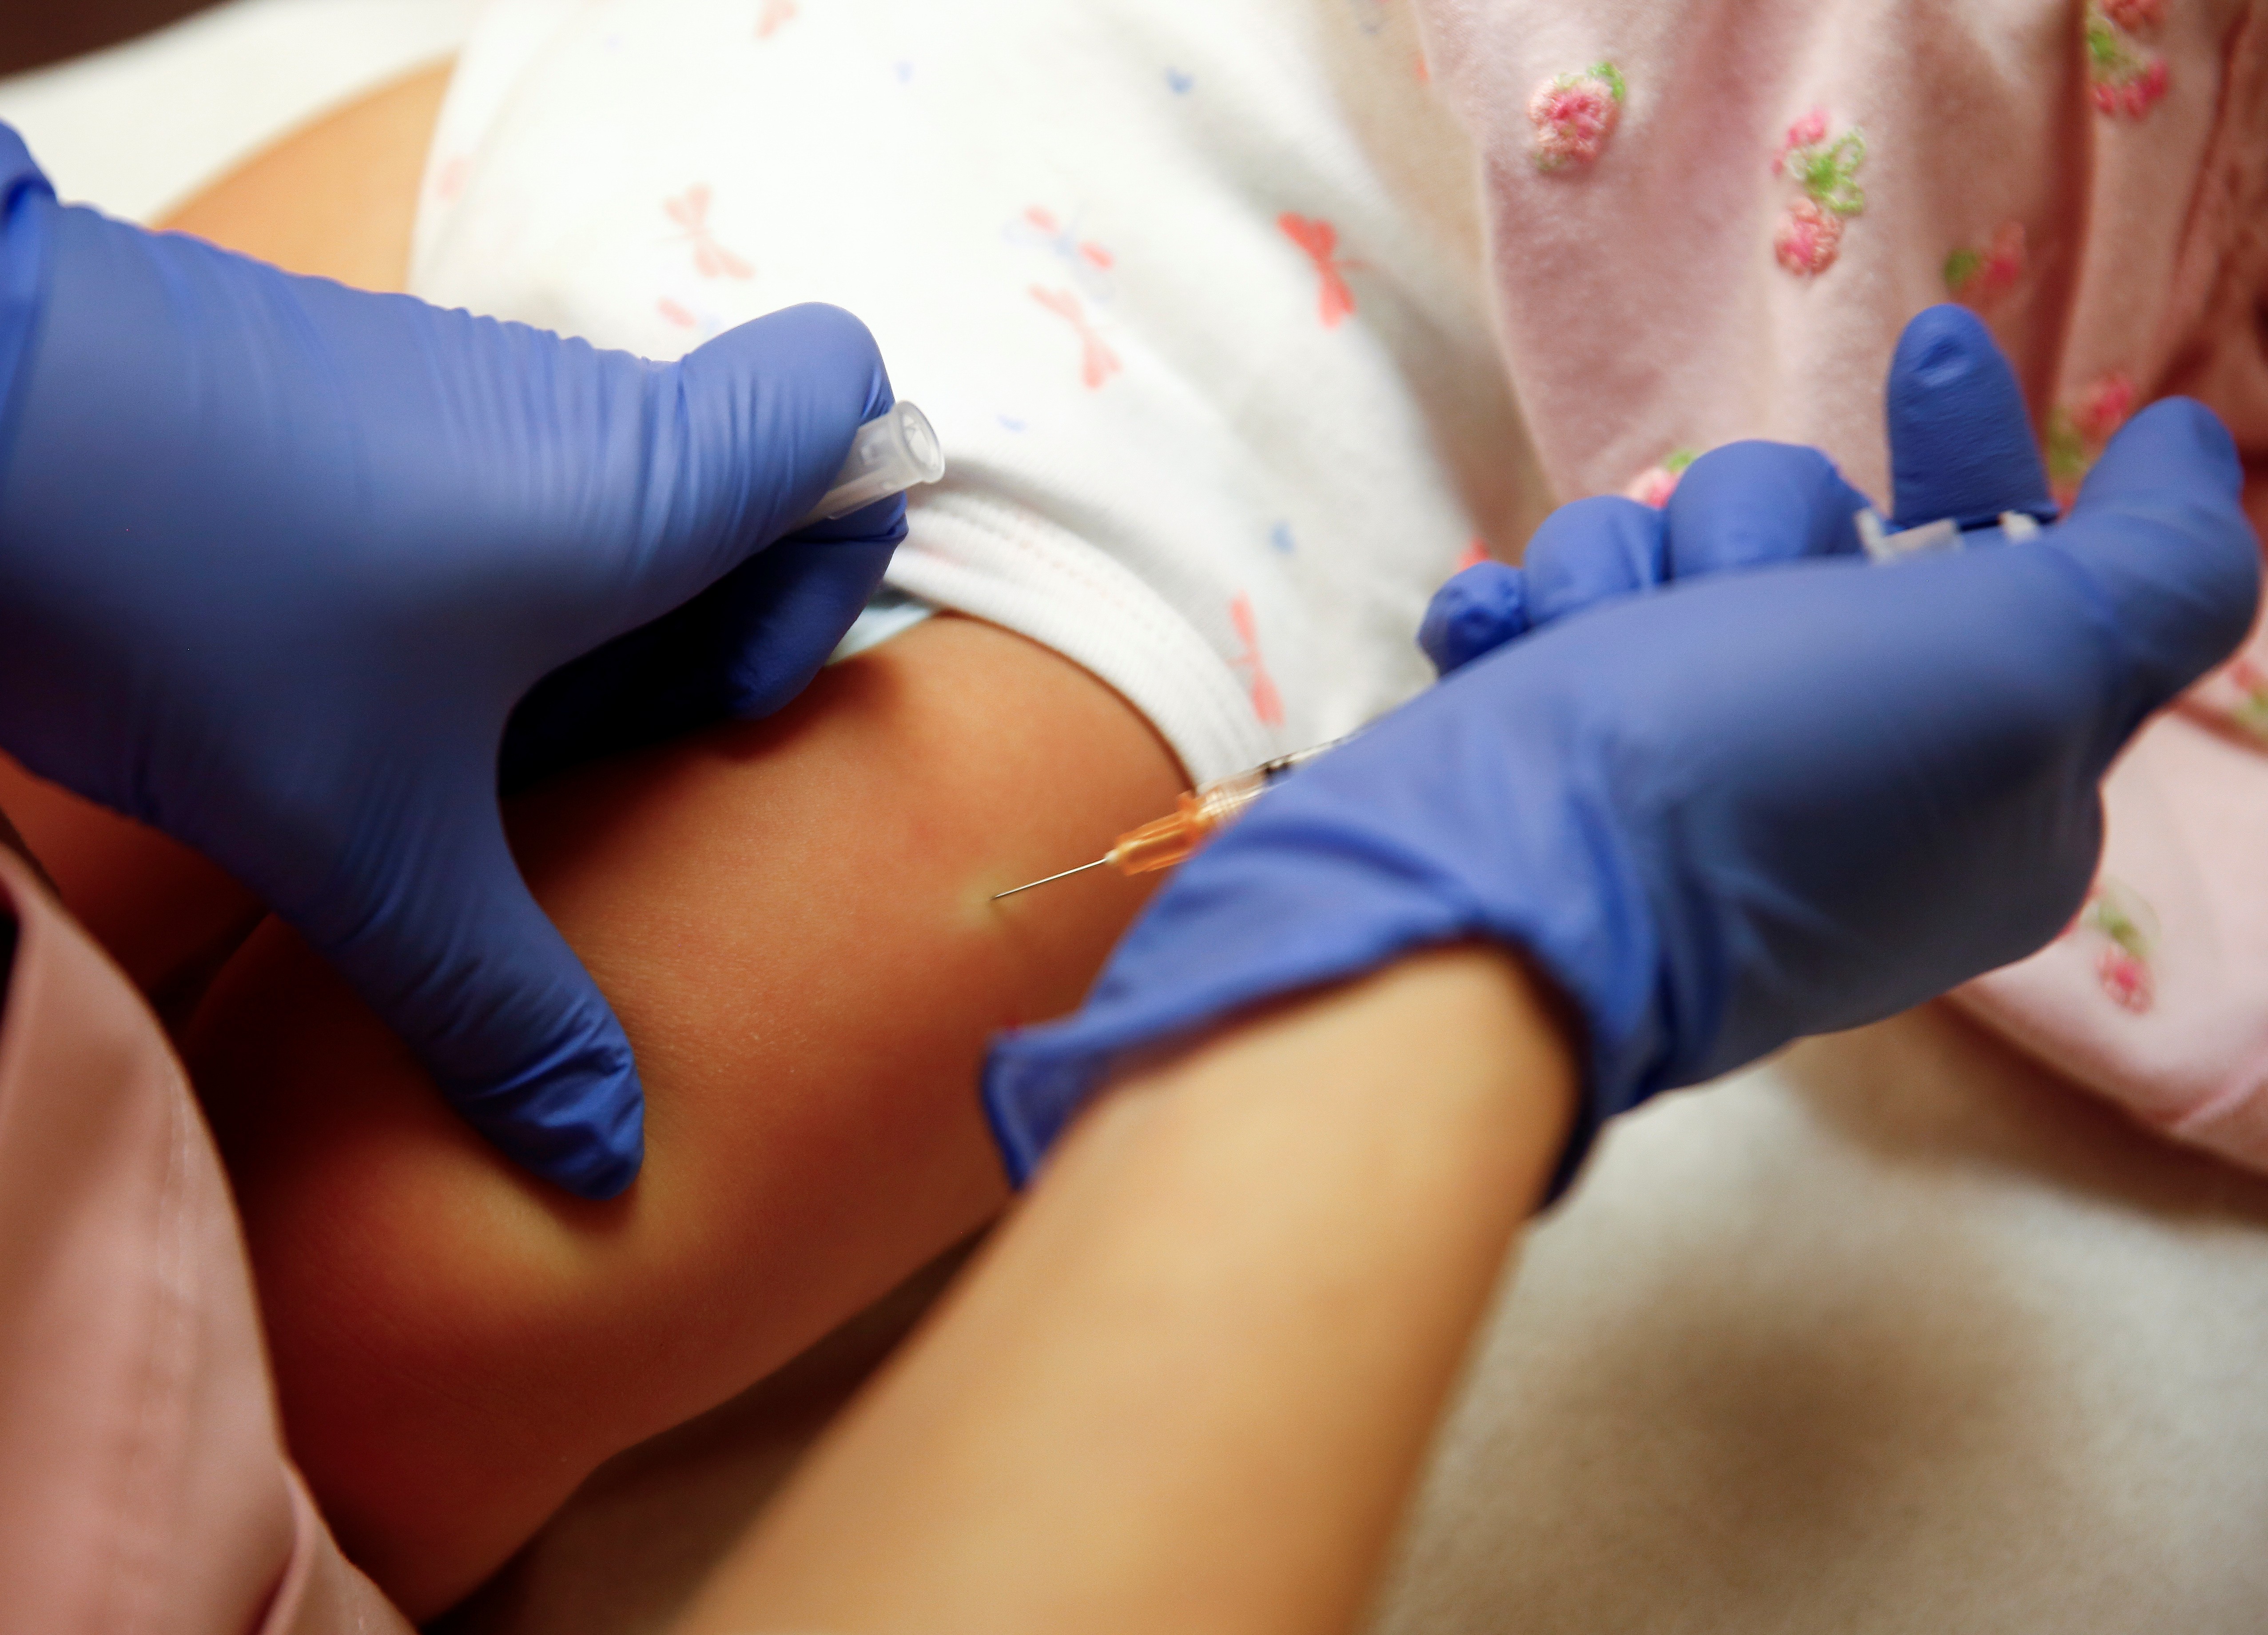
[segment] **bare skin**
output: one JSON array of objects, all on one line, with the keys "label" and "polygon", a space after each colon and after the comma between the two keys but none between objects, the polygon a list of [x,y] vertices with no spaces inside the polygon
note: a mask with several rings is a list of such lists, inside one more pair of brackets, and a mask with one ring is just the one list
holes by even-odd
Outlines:
[{"label": "bare skin", "polygon": [[443,63],[418,70],[323,117],[269,149],[181,207],[164,225],[289,269],[372,290],[397,291],[406,286],[411,236],[427,146],[451,75],[451,65]]},{"label": "bare skin", "polygon": [[[600,1460],[744,1388],[990,1217],[1005,1194],[972,1087],[983,1040],[997,1026],[1069,1009],[1145,894],[1135,883],[1097,875],[994,907],[990,893],[1093,855],[1098,842],[1169,806],[1182,781],[1171,755],[1124,700],[1064,659],[998,629],[943,616],[826,674],[788,711],[564,777],[518,799],[507,815],[522,871],[617,1009],[637,1053],[648,1099],[648,1163],[632,1193],[607,1205],[578,1201],[522,1177],[451,1115],[403,1049],[284,927],[264,924],[217,980],[185,1046],[229,1164],[254,1258],[291,1447],[344,1546],[414,1617],[445,1609],[497,1567]],[[439,70],[401,83],[309,129],[188,205],[172,224],[290,267],[382,289],[401,283],[422,151],[445,77]],[[225,876],[177,845],[7,767],[0,795],[73,907],[148,990],[193,980],[258,917],[258,904]]]},{"label": "bare skin", "polygon": [[221,977],[187,1049],[236,1186],[268,1323],[291,1445],[348,1551],[414,1617],[446,1608],[500,1565],[600,1461],[748,1386],[991,1215],[1005,1191],[972,1088],[984,1040],[995,1027],[1070,1009],[1142,895],[1115,876],[993,905],[989,897],[1167,805],[1179,782],[1170,758],[1123,701],[1052,654],[988,626],[941,618],[830,672],[772,722],[725,728],[565,777],[514,804],[514,848],[536,895],[599,978],[636,1048],[648,1095],[647,1164],[631,1193],[603,1205],[578,1201],[520,1175],[449,1112],[405,1051],[288,932],[266,927]]},{"label": "bare skin", "polygon": [[1519,1223],[1532,1212],[1569,1128],[1577,1080],[1567,1039],[1543,989],[1503,950],[1467,946],[1416,955],[1379,975],[1281,1005],[1120,1085],[1073,1130],[1034,1190],[915,1337],[841,1419],[695,1605],[682,1635],[820,1628],[844,1635],[1319,1635],[1353,1628],[1364,1611],[1433,1428]]}]

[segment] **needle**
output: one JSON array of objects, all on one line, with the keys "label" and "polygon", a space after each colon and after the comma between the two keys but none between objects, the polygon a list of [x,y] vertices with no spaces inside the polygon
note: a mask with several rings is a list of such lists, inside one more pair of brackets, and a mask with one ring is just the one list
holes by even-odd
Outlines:
[{"label": "needle", "polygon": [[1103,866],[1110,860],[1106,857],[1086,865],[1035,880],[994,895],[992,901],[998,901],[1050,882]]}]

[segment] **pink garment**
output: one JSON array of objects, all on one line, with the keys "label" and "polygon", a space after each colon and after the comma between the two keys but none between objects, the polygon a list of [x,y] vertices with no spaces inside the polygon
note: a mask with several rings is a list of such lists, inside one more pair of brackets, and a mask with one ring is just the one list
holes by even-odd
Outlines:
[{"label": "pink garment", "polygon": [[[2218,409],[2259,478],[2268,476],[2268,0],[1754,0],[1740,6],[1642,0],[1424,0],[1431,67],[1475,132],[1484,157],[1494,279],[1506,355],[1558,496],[1625,490],[1659,504],[1694,451],[1757,435],[1821,445],[1874,494],[1887,486],[1881,379],[1902,326],[1927,304],[1959,298],[1986,317],[2026,383],[2058,488],[2067,495],[2117,426],[2143,401],[2180,391]],[[2109,779],[2106,865],[2086,910],[2049,949],[1960,991],[1970,1010],[2155,1127],[2260,1169],[2268,1163],[2268,637],[2258,626],[2242,654],[2148,729]]]},{"label": "pink garment", "polygon": [[239,1635],[242,1631],[409,1635],[409,1625],[339,1552],[284,1453],[242,1241],[213,1144],[158,1024],[121,975],[11,854],[0,850],[0,895],[20,927],[0,1035],[0,1631],[54,1635]]}]

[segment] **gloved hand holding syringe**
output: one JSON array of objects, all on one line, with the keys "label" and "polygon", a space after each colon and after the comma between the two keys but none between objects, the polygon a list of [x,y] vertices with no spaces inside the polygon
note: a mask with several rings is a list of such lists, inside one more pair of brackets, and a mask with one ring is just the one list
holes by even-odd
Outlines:
[{"label": "gloved hand holding syringe", "polygon": [[[1816,507],[1833,535],[1808,541],[1806,555],[1864,555],[1879,564],[1963,546],[1967,534],[1993,529],[2012,543],[2030,539],[2056,517],[2022,415],[1947,416],[1911,370],[1889,380],[1889,416],[1904,470],[1926,475],[1924,482],[1901,482],[1895,508],[1904,526],[1892,527],[1855,490]],[[1606,600],[1707,571],[1762,563],[1672,561],[1665,534],[1636,529],[1637,507],[1619,507],[1602,530],[1545,529],[1521,568],[1488,561],[1462,572],[1445,585],[1428,610],[1418,639],[1438,671],[1445,674],[1521,635]],[[1244,814],[1282,776],[1347,740],[1349,734],[1206,784],[1180,797],[1176,811],[1122,836],[1101,858],[996,895],[996,900],[1107,865],[1130,876],[1173,867]],[[1979,335],[1949,337],[1968,344],[1986,344]],[[1922,328],[1933,335],[1945,321],[1933,319]]]},{"label": "gloved hand holding syringe", "polygon": [[1126,933],[1078,1013],[996,1038],[984,1072],[983,1101],[1011,1180],[1026,1182],[1079,1109],[1120,1073],[1256,1006],[1378,971],[1417,949],[1479,939],[1512,948],[1563,998],[1585,1072],[1560,1182],[1604,1123],[1660,1090],[1718,1077],[1793,1038],[1882,1017],[2034,950],[2070,921],[2101,855],[2100,776],[2140,724],[2236,645],[2259,595],[2258,545],[2238,503],[2243,475],[2229,434],[2199,404],[2167,401],[2138,414],[2109,446],[2066,518],[2057,517],[2015,373],[1973,314],[1940,306],[1909,325],[1890,372],[1887,405],[1896,515],[1919,540],[1884,537],[1894,567],[1865,568],[1854,515],[1868,504],[1816,450],[1741,442],[1701,457],[1661,512],[1609,496],[1562,506],[1531,541],[1523,569],[1480,563],[1437,595],[1425,636],[1443,681],[1302,771],[1191,860]]},{"label": "gloved hand holding syringe", "polygon": [[1182,863],[1215,833],[1235,821],[1278,779],[1340,743],[1340,739],[1274,758],[1252,768],[1204,784],[1178,797],[1175,811],[1122,835],[1101,858],[994,895],[994,902],[1057,880],[1108,865],[1128,876],[1156,872]]}]

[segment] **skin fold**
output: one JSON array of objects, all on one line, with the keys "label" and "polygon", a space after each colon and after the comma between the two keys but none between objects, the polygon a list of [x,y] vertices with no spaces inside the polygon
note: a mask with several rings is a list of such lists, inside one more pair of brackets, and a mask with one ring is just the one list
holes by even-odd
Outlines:
[{"label": "skin fold", "polygon": [[[998,628],[943,615],[826,673],[782,713],[568,774],[514,800],[506,814],[517,856],[536,896],[596,976],[637,1050],[648,1101],[646,1169],[627,1196],[592,1204],[520,1175],[453,1116],[405,1050],[287,929],[268,921],[241,887],[180,847],[5,765],[0,797],[67,901],[144,988],[188,1015],[210,972],[241,941],[185,1030],[185,1052],[230,1167],[254,1266],[291,1447],[344,1547],[414,1618],[446,1608],[503,1564],[602,1459],[738,1393],[992,1216],[1006,1194],[974,1092],[983,1042],[995,1027],[1069,1010],[1145,895],[1143,885],[1100,873],[994,905],[991,893],[1095,856],[1113,836],[1168,808],[1183,781],[1170,753],[1123,698],[1062,658]],[[298,270],[377,288],[400,287],[423,152],[446,73],[438,69],[389,87],[293,136],[183,209],[171,224]]]}]

